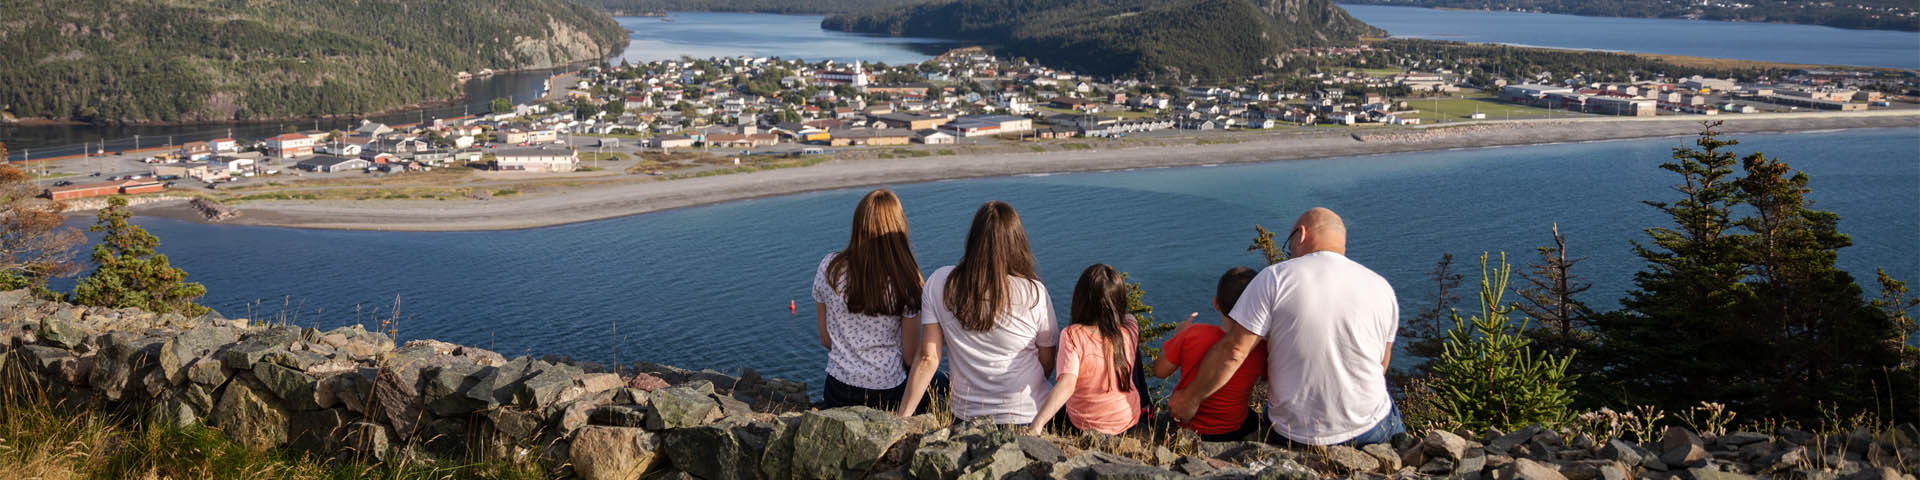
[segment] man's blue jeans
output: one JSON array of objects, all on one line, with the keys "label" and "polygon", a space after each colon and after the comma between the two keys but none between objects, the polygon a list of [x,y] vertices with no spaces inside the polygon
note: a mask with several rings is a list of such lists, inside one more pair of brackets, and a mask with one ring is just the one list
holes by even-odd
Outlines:
[{"label": "man's blue jeans", "polygon": [[[1370,444],[1390,442],[1394,435],[1407,432],[1406,427],[1395,405],[1390,405],[1389,414],[1372,428],[1365,432],[1349,440],[1334,445],[1340,445],[1357,447]],[[1294,442],[1282,435],[1269,429],[1266,433],[1268,443],[1286,447]]]}]

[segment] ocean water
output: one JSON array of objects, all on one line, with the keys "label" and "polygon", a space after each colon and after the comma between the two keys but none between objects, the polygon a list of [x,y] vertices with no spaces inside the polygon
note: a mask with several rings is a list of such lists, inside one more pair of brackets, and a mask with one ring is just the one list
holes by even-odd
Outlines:
[{"label": "ocean water", "polygon": [[923,38],[879,36],[826,30],[819,28],[824,16],[738,13],[673,12],[665,21],[660,17],[616,17],[617,22],[630,31],[631,44],[614,62],[624,60],[636,63],[678,59],[685,55],[695,58],[746,56],[790,59],[881,62],[892,64],[918,63],[959,45],[949,41]]},{"label": "ocean water", "polygon": [[1601,17],[1512,12],[1444,10],[1400,6],[1340,5],[1358,19],[1388,31],[1391,36],[1546,47],[1637,52],[1811,64],[1886,67],[1908,69],[1920,68],[1920,33],[1878,30],[1854,30],[1808,25]]},{"label": "ocean water", "polygon": [[[203,302],[230,316],[276,319],[322,329],[397,318],[402,339],[433,338],[491,348],[506,354],[562,354],[599,362],[643,360],[737,372],[740,367],[821,385],[824,356],[815,339],[809,285],[819,258],[843,246],[853,205],[866,189],[849,189],[740,201],[594,222],[514,231],[438,233],[328,231],[199,224],[156,218],[135,219],[163,240],[160,250],[210,290]],[[1596,286],[1581,298],[1600,310],[1612,310],[1642,264],[1629,250],[1645,228],[1667,224],[1661,215],[1638,201],[1671,199],[1675,176],[1657,168],[1688,138],[1659,139],[1428,152],[1239,165],[1025,176],[894,185],[906,208],[917,255],[925,272],[957,261],[972,212],[985,200],[1006,200],[1021,211],[1042,276],[1064,321],[1075,276],[1087,265],[1105,262],[1133,275],[1162,319],[1173,320],[1208,309],[1215,278],[1233,265],[1259,266],[1260,258],[1246,251],[1256,223],[1283,230],[1300,211],[1319,204],[1343,214],[1350,228],[1350,257],[1380,272],[1395,286],[1405,319],[1429,304],[1425,274],[1443,253],[1454,253],[1458,270],[1473,279],[1480,252],[1505,253],[1521,271],[1558,222],[1573,255],[1589,258],[1575,271]],[[1877,266],[1910,283],[1920,278],[1920,130],[1887,129],[1741,136],[1737,152],[1765,151],[1812,175],[1814,206],[1838,212],[1855,245],[1840,254],[1841,266],[1869,283]]]}]

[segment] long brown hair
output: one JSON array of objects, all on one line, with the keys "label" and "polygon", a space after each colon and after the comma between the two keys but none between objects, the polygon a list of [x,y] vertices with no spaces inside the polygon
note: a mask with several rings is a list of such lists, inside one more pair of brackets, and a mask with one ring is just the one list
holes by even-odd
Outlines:
[{"label": "long brown hair", "polygon": [[1117,390],[1123,392],[1132,391],[1132,375],[1133,357],[1126,354],[1124,333],[1126,329],[1128,289],[1116,270],[1105,264],[1094,264],[1085,269],[1076,284],[1070,309],[1070,323],[1096,329],[1104,340],[1105,354],[1110,359]]},{"label": "long brown hair", "polygon": [[858,204],[854,213],[848,245],[828,264],[827,277],[833,288],[842,292],[850,313],[867,315],[896,316],[919,309],[923,282],[916,260],[912,252],[903,209],[896,195],[888,189],[877,189],[868,193]]},{"label": "long brown hair", "polygon": [[944,287],[946,305],[963,328],[973,331],[987,331],[995,327],[997,317],[1007,309],[1010,297],[1009,276],[1039,281],[1024,229],[1017,213],[1011,205],[998,201],[990,201],[980,207],[973,219],[961,260],[953,269]]}]

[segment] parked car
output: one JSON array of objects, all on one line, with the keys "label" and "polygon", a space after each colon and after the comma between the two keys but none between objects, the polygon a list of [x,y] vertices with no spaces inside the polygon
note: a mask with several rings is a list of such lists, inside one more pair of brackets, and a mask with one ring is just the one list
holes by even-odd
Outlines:
[{"label": "parked car", "polygon": [[71,181],[61,180],[63,181],[58,181],[53,184],[53,186],[58,187],[68,186],[74,183]]}]

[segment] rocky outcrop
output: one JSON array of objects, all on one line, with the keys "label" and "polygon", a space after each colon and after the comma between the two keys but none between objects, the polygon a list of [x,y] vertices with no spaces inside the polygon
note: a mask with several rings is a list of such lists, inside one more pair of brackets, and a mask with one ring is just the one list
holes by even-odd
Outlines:
[{"label": "rocky outcrop", "polygon": [[1281,448],[1257,442],[1201,442],[1187,434],[1155,445],[1130,437],[1037,438],[978,419],[949,424],[930,414],[906,419],[866,407],[810,410],[804,384],[745,373],[741,377],[643,363],[616,369],[557,358],[505,357],[492,351],[431,340],[399,341],[354,325],[326,331],[211,316],[190,318],[124,309],[89,308],[35,299],[24,290],[0,293],[0,388],[75,407],[102,407],[149,413],[149,418],[175,424],[207,423],[252,448],[280,448],[312,456],[362,459],[537,458],[556,476],[592,479],[681,478],[708,479],[1070,479],[1291,478],[1472,478],[1562,480],[1804,478],[1909,480],[1920,459],[1912,428],[1822,436],[1785,428],[1777,432],[1700,435],[1681,428],[1668,429],[1656,443],[1600,438],[1536,427],[1510,432],[1431,432],[1358,448]]},{"label": "rocky outcrop", "polygon": [[238,217],[241,213],[239,209],[202,197],[197,197],[189,201],[189,205],[202,215],[205,220],[212,222],[219,222]]}]

